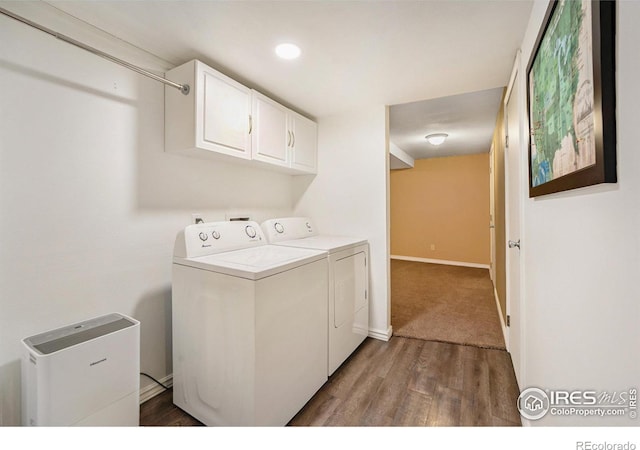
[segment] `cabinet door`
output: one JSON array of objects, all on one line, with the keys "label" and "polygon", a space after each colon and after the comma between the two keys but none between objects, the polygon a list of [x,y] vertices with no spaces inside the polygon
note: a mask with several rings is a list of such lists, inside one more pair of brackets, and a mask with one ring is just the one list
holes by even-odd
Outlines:
[{"label": "cabinet door", "polygon": [[287,109],[274,101],[253,90],[252,123],[252,159],[277,165],[287,167],[289,166],[289,150],[288,145],[292,138],[288,133],[287,124]]},{"label": "cabinet door", "polygon": [[291,167],[296,170],[308,173],[316,173],[317,167],[317,124],[305,117],[290,111],[290,129],[293,135],[291,163]]},{"label": "cabinet door", "polygon": [[202,66],[199,72],[204,93],[199,99],[202,103],[199,118],[201,135],[197,137],[203,140],[199,143],[202,148],[247,159],[251,158],[249,126],[251,103],[251,92],[248,88],[217,72]]}]

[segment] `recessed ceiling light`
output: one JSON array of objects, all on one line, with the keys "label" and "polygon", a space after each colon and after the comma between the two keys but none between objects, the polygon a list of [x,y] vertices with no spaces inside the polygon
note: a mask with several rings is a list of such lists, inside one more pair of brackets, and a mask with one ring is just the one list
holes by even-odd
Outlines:
[{"label": "recessed ceiling light", "polygon": [[275,49],[276,54],[281,58],[286,59],[294,59],[300,56],[301,52],[300,48],[296,45],[291,43],[285,43],[278,45]]},{"label": "recessed ceiling light", "polygon": [[444,133],[435,133],[425,136],[425,137],[430,144],[436,146],[440,145],[445,141],[448,136],[448,134]]}]

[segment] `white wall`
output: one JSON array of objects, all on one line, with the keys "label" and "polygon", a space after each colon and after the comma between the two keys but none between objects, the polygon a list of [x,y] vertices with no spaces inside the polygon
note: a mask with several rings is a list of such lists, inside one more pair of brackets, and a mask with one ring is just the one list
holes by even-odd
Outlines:
[{"label": "white wall", "polygon": [[[640,116],[640,62],[637,44],[640,40],[640,2],[622,1],[617,3],[617,136],[618,184],[600,185],[532,199],[523,195],[524,223],[523,248],[524,252],[525,364],[524,378],[526,385],[552,389],[593,389],[599,391],[619,391],[640,386],[640,325],[640,163],[638,144],[637,121]],[[552,417],[548,416],[532,425],[639,425],[628,417],[608,418]],[[536,1],[522,47],[522,73],[524,73],[547,5],[547,1]],[[524,147],[522,161],[527,161]]]},{"label": "white wall", "polygon": [[[39,332],[114,311],[129,314],[141,321],[141,370],[161,378],[171,373],[171,257],[176,232],[190,222],[192,212],[202,212],[207,221],[224,220],[226,212],[250,212],[257,221],[292,213],[292,176],[163,153],[164,86],[0,15],[0,78],[3,86],[0,95],[0,425],[20,424],[20,339]],[[150,382],[143,378],[143,387]]]},{"label": "white wall", "polygon": [[370,335],[387,340],[390,336],[389,289],[388,199],[388,190],[387,108],[383,106],[374,106],[319,119],[318,175],[314,178],[303,176],[294,178],[294,211],[296,215],[304,215],[314,218],[321,233],[360,236],[368,238],[370,246]]}]

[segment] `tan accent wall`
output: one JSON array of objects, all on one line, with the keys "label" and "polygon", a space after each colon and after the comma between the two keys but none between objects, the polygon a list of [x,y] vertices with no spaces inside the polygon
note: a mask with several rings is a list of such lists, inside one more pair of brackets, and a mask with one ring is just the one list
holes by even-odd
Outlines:
[{"label": "tan accent wall", "polygon": [[503,110],[504,92],[503,97],[497,118],[493,141],[493,166],[492,181],[494,184],[494,202],[495,208],[494,215],[496,251],[495,256],[495,276],[494,283],[503,317],[506,321],[506,248],[505,187],[505,177],[504,154],[505,147],[504,134],[504,108]]},{"label": "tan accent wall", "polygon": [[390,183],[391,207],[391,254],[395,255],[483,264],[490,264],[489,204],[490,192],[489,153],[471,155],[417,160],[413,169],[391,171]]}]

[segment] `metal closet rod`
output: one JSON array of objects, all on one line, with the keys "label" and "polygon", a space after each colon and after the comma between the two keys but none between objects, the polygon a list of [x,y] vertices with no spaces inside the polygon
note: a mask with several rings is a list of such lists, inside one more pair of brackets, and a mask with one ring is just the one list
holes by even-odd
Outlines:
[{"label": "metal closet rod", "polygon": [[159,76],[153,73],[125,61],[94,48],[82,43],[62,34],[56,32],[0,7],[0,13],[46,33],[56,38],[87,51],[110,61],[118,64],[138,73],[175,88],[181,91],[184,95],[188,95],[191,87],[187,84],[180,84]]}]

